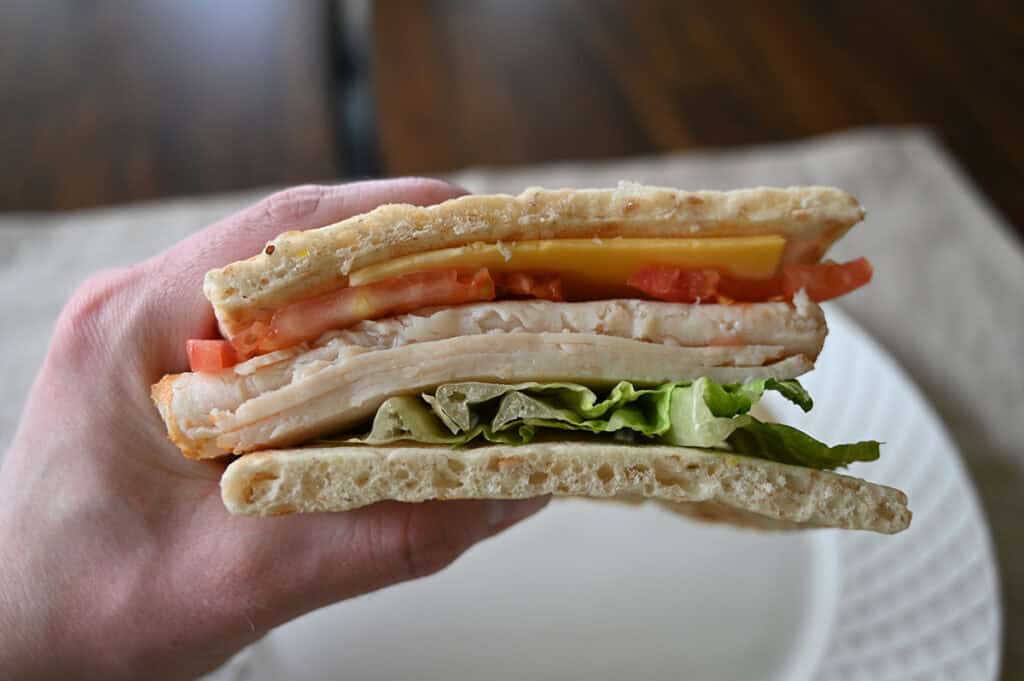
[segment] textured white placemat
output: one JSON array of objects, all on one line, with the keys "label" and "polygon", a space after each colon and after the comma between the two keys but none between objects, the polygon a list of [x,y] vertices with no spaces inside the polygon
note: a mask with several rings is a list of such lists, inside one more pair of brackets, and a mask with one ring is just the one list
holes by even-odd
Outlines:
[{"label": "textured white placemat", "polygon": [[[621,179],[686,188],[730,188],[755,185],[835,184],[858,196],[869,215],[832,253],[838,260],[868,255],[877,269],[874,284],[844,300],[842,306],[878,338],[914,376],[947,423],[964,452],[993,527],[1005,590],[1007,621],[1005,678],[1024,677],[1024,545],[1019,524],[1024,514],[1024,255],[1016,239],[929,132],[913,129],[856,131],[798,143],[597,163],[568,163],[507,170],[468,170],[453,177],[475,192],[519,191],[526,186],[611,186]],[[0,216],[0,313],[6,321],[0,336],[0,451],[6,448],[14,431],[24,397],[43,355],[54,320],[68,294],[93,270],[136,262],[266,193],[262,191],[61,214]]]}]

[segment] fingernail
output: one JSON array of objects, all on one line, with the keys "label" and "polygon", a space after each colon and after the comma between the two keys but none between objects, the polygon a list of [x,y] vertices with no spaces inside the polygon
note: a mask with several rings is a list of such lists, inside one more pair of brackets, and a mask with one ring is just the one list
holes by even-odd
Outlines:
[{"label": "fingernail", "polygon": [[526,499],[508,500],[487,500],[486,505],[487,518],[491,528],[498,528],[521,520],[543,508],[550,501],[550,495]]},{"label": "fingernail", "polygon": [[288,222],[298,220],[313,215],[323,199],[326,187],[319,185],[310,184],[290,188],[277,192],[266,199],[266,212],[273,219]]}]

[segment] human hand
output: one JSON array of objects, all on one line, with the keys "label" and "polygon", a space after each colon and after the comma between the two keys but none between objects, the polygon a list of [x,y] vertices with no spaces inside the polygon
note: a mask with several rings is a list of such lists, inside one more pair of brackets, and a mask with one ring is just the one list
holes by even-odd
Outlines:
[{"label": "human hand", "polygon": [[379,504],[351,512],[257,519],[230,516],[221,505],[218,482],[224,463],[187,461],[166,438],[162,423],[149,398],[149,386],[163,375],[186,369],[185,339],[215,337],[216,323],[200,288],[205,271],[254,254],[278,232],[323,226],[388,202],[431,204],[463,193],[448,184],[426,180],[397,180],[328,187],[299,187],[275,195],[192,236],[171,249],[131,268],[96,275],[78,290],[61,315],[46,359],[31,392],[16,436],[0,471],[0,541],[5,557],[0,567],[0,678],[191,678],[215,667],[273,627],[312,609],[442,568],[475,542],[490,536],[541,508],[547,499]]}]

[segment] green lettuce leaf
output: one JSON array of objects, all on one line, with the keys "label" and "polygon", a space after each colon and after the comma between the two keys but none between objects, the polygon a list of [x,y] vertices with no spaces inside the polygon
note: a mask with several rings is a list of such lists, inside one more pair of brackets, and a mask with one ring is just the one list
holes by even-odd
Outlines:
[{"label": "green lettuce leaf", "polygon": [[736,453],[768,459],[784,463],[822,469],[831,469],[845,466],[855,461],[872,461],[879,458],[880,443],[876,441],[867,441],[829,446],[795,428],[780,424],[765,423],[752,418],[749,423],[732,433],[728,441]]},{"label": "green lettuce leaf", "polygon": [[484,421],[497,433],[524,423],[533,427],[602,433],[628,429],[646,436],[660,435],[669,428],[668,402],[674,384],[670,383],[654,389],[638,389],[628,382],[620,382],[602,399],[591,389],[581,385],[565,383],[524,383],[507,385],[470,382],[441,385],[433,395],[422,395],[435,414],[453,433],[466,431]]},{"label": "green lettuce leaf", "polygon": [[731,416],[747,413],[762,397],[765,391],[774,390],[791,402],[801,407],[804,412],[810,411],[813,406],[812,398],[797,380],[779,380],[771,378],[763,378],[740,384],[719,385],[708,380],[707,392],[705,397],[709,407],[716,416]]},{"label": "green lettuce leaf", "polygon": [[461,446],[481,436],[491,443],[512,444],[525,444],[533,439],[536,431],[530,426],[523,423],[496,433],[490,425],[477,424],[466,430],[453,433],[444,426],[422,399],[410,396],[391,397],[379,407],[368,434],[362,437],[320,440],[320,444],[338,444],[357,443],[379,445],[403,441],[411,441],[423,444]]},{"label": "green lettuce leaf", "polygon": [[752,407],[753,401],[745,395],[733,394],[706,378],[700,378],[688,386],[673,387],[670,406],[670,426],[663,439],[673,445],[711,448],[722,446],[733,432],[747,423],[751,417],[744,413]]},{"label": "green lettuce leaf", "polygon": [[355,442],[376,445],[405,441],[436,445],[461,446],[476,440],[517,445],[529,442],[542,430],[557,430],[610,435],[620,439],[667,443],[680,446],[729,449],[742,454],[816,468],[833,468],[878,457],[878,442],[865,442],[829,447],[795,428],[761,422],[748,413],[767,391],[775,391],[807,412],[814,403],[797,380],[760,379],[740,384],[718,384],[705,377],[691,382],[668,383],[652,388],[638,388],[623,380],[603,394],[581,385],[569,383],[536,383],[502,384],[466,382],[441,385],[431,395],[394,397],[384,402],[375,415],[369,432],[363,436],[321,441],[322,444]]}]

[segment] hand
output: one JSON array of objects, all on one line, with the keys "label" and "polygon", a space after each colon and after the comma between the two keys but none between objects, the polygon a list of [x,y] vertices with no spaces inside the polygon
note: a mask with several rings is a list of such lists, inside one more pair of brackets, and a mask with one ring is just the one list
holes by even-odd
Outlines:
[{"label": "hand", "polygon": [[200,286],[206,270],[255,254],[278,232],[319,227],[392,201],[426,205],[460,195],[459,189],[434,180],[397,180],[328,187],[301,187],[281,192],[188,238],[172,249],[131,268],[96,275],[79,289],[60,316],[48,355],[32,389],[16,437],[0,471],[0,547],[0,678],[190,678],[212,669],[275,626],[317,607],[439,570],[472,545],[542,508],[547,500],[430,502],[421,504],[383,503],[351,512],[261,519],[230,517],[221,504],[218,482],[224,463],[187,461],[169,441],[147,393],[161,375],[186,370],[185,339],[216,337],[216,324]]}]

